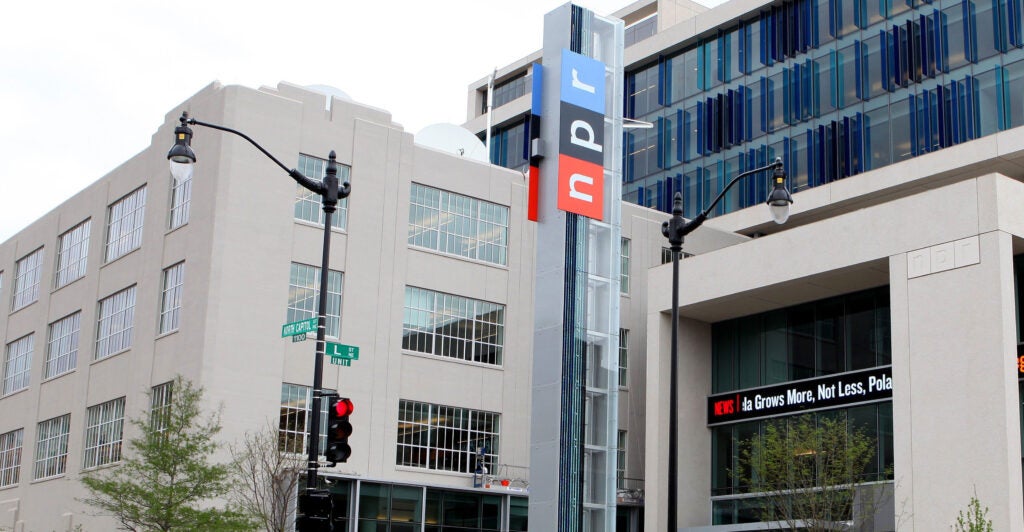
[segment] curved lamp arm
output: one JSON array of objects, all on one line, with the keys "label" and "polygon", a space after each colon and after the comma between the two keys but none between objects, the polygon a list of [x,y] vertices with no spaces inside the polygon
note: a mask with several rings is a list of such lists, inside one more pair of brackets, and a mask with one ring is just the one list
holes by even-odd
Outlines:
[{"label": "curved lamp arm", "polygon": [[[237,130],[224,126],[197,120],[188,116],[188,112],[186,110],[179,119],[182,124],[175,129],[176,142],[168,154],[168,158],[171,162],[173,174],[175,164],[182,164],[191,165],[197,160],[190,146],[192,132],[188,125],[198,125],[234,134],[246,140],[286,172],[292,179],[305,188],[330,200],[336,201],[349,195],[350,191],[350,185],[347,181],[338,186],[337,198],[329,198],[332,194],[325,182],[320,181],[309,178],[294,168],[290,169],[249,136]],[[335,152],[331,151],[328,171],[335,158]]]}]

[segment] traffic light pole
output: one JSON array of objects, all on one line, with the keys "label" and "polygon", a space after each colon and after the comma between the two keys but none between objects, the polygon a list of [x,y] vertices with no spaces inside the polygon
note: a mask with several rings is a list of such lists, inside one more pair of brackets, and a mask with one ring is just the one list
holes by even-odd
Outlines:
[{"label": "traffic light pole", "polygon": [[[339,200],[348,197],[351,189],[349,182],[339,183],[335,151],[330,151],[325,176],[322,181],[309,178],[296,169],[290,169],[247,135],[235,129],[196,120],[184,112],[180,118],[181,125],[175,129],[175,143],[168,155],[172,174],[177,179],[179,174],[191,177],[191,167],[197,159],[190,146],[193,131],[187,126],[198,125],[230,133],[245,139],[281,168],[302,187],[321,196],[324,219],[324,227],[319,292],[318,322],[312,396],[307,434],[308,446],[307,478],[305,494],[306,501],[312,501],[318,482],[319,452],[320,407],[322,401],[323,359],[325,354],[326,318],[332,216]],[[327,519],[328,530],[330,525],[328,514]]]}]

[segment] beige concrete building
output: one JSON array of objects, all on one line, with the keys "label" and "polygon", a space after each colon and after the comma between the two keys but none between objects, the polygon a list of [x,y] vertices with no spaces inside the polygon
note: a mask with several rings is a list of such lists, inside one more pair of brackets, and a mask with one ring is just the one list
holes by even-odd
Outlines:
[{"label": "beige concrete building", "polygon": [[[387,112],[288,84],[257,89],[213,84],[170,111],[149,147],[0,246],[0,335],[4,339],[3,392],[0,401],[0,526],[19,531],[112,529],[115,525],[76,500],[86,493],[78,481],[83,472],[115,467],[135,429],[125,421],[159,405],[167,383],[179,374],[206,388],[206,407],[222,409],[222,443],[232,443],[269,424],[279,427],[284,447],[305,453],[305,423],[313,371],[314,341],[294,342],[281,336],[282,324],[314,316],[323,227],[319,203],[241,138],[197,126],[192,144],[199,160],[192,181],[174,183],[165,158],[179,113],[241,130],[309,176],[321,178],[327,152],[335,150],[353,192],[339,207],[332,235],[328,340],[361,348],[351,367],[325,364],[324,386],[354,400],[352,459],[320,472],[333,480],[337,523],[390,524],[392,530],[448,530],[455,526],[484,530],[526,530],[535,230],[525,217],[526,185],[522,173],[420,145]],[[635,507],[626,515],[637,527],[643,492],[644,370],[647,267],[661,260],[660,214],[628,205],[623,212],[623,327],[629,330],[620,351],[623,499]],[[476,477],[477,465],[485,465],[490,476]]]}]

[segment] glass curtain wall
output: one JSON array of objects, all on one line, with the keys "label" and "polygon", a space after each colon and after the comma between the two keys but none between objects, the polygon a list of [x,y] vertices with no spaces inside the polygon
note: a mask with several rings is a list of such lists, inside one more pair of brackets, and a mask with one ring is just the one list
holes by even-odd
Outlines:
[{"label": "glass curtain wall", "polygon": [[[1023,0],[795,0],[767,6],[703,36],[682,50],[635,69],[626,75],[625,116],[656,124],[651,130],[632,130],[625,134],[623,199],[669,212],[675,191],[684,191],[684,216],[694,217],[734,175],[782,156],[797,192],[1024,124],[1024,36],[1022,32]],[[766,181],[756,178],[734,189],[715,215],[759,204]]]}]

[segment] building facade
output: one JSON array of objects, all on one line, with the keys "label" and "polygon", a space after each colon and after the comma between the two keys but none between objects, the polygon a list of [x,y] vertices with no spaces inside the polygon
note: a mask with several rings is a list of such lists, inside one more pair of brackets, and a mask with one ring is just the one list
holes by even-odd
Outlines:
[{"label": "building facade", "polygon": [[[319,202],[241,139],[197,126],[192,144],[199,160],[192,180],[174,183],[165,160],[176,118],[184,109],[198,119],[238,128],[310,177],[321,178],[328,150],[337,151],[341,178],[352,181],[352,193],[335,214],[328,289],[328,340],[360,347],[360,356],[347,367],[325,364],[324,386],[354,401],[352,459],[320,472],[331,481],[337,524],[352,528],[381,527],[392,530],[527,530],[535,227],[526,218],[526,184],[521,173],[418,145],[385,111],[284,83],[274,89],[211,85],[170,111],[148,148],[0,245],[0,334],[3,338],[3,391],[0,402],[0,526],[19,531],[115,528],[110,518],[90,516],[79,476],[117,465],[135,428],[126,422],[166,403],[169,382],[178,374],[205,388],[205,407],[222,411],[221,443],[236,443],[269,424],[277,428],[283,450],[305,454],[315,344],[282,338],[281,325],[315,316],[323,225]],[[626,443],[643,432],[644,342],[646,264],[659,260],[658,213],[632,207],[623,218],[623,326],[618,359],[626,421],[616,448],[635,453],[621,463],[620,481],[642,502],[642,445]],[[229,458],[223,446],[216,459]]]},{"label": "building facade", "polygon": [[[1018,85],[1024,57],[1020,2],[956,1],[945,2],[737,1],[704,11],[678,2],[638,1],[614,14],[627,22],[625,117],[651,127],[625,131],[623,200],[669,212],[673,194],[682,192],[686,217],[700,213],[736,174],[782,157],[794,192],[793,214],[785,226],[775,226],[762,207],[768,184],[751,178],[729,193],[702,229],[730,232],[744,241],[713,249],[689,250],[680,270],[680,469],[667,472],[671,268],[657,267],[649,271],[645,432],[646,528],[665,528],[667,474],[679,476],[678,526],[693,531],[765,529],[756,494],[733,477],[746,441],[802,412],[837,419],[875,440],[874,456],[864,479],[872,493],[858,493],[858,500],[877,498],[873,513],[858,511],[839,520],[871,524],[874,530],[936,530],[948,528],[976,492],[999,530],[1024,528],[1019,347],[1020,194],[1023,102]],[[540,56],[531,55],[498,70],[494,93],[507,92],[492,112],[492,161],[515,168],[527,156],[529,84]],[[466,127],[482,134],[487,125],[481,103],[487,79],[470,84]],[[865,393],[841,400],[828,395],[842,383],[862,386]],[[778,398],[778,407],[758,406],[759,398]],[[816,403],[800,404],[806,392]]]}]

